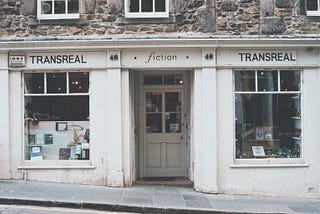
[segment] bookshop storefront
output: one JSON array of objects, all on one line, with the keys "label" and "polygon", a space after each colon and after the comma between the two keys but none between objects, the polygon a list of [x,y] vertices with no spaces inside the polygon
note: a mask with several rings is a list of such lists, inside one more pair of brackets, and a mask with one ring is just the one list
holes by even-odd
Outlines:
[{"label": "bookshop storefront", "polygon": [[[30,49],[1,53],[1,61],[4,66],[0,69],[2,96],[8,102],[1,113],[4,119],[0,124],[4,139],[1,146],[8,156],[7,160],[0,160],[3,167],[0,172],[1,178],[8,178],[123,187],[132,185],[139,177],[185,177],[194,182],[194,190],[211,193],[254,194],[318,197],[320,193],[319,155],[320,147],[316,140],[320,117],[319,74],[319,48],[307,48],[298,42],[285,48],[279,43],[257,45],[254,41],[239,48],[230,47],[225,42],[216,47],[218,42],[204,40],[200,48],[196,41],[190,41],[189,47],[178,42],[170,41],[176,48],[163,44],[158,48],[154,48],[156,41],[146,41],[150,48],[140,49],[139,42],[126,44],[126,48],[109,49],[101,48],[109,42],[97,41],[95,51],[89,49],[75,51],[67,41],[64,51],[34,50]],[[121,41],[116,44],[122,46]]]}]

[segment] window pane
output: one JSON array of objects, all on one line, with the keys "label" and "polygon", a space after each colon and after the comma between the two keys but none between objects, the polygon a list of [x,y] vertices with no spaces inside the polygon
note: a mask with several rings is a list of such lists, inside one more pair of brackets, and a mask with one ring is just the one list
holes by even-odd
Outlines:
[{"label": "window pane", "polygon": [[165,12],[165,0],[155,0],[155,11],[158,12]]},{"label": "window pane", "polygon": [[147,113],[146,116],[146,133],[162,133],[162,113]]},{"label": "window pane", "polygon": [[166,92],[165,96],[165,100],[166,112],[181,112],[181,93],[179,92]]},{"label": "window pane", "polygon": [[255,91],[255,71],[236,71],[235,74],[235,90],[238,91]]},{"label": "window pane", "polygon": [[54,2],[55,6],[54,10],[54,14],[65,14],[66,12],[66,4],[65,0],[57,0],[55,1]]},{"label": "window pane", "polygon": [[166,112],[166,133],[174,133],[181,132],[181,113],[172,113]]},{"label": "window pane", "polygon": [[43,94],[44,92],[44,74],[42,73],[28,73],[24,74],[24,84],[25,82],[24,93],[27,94]]},{"label": "window pane", "polygon": [[183,76],[181,75],[165,75],[164,78],[164,84],[171,85],[182,85],[183,83]]},{"label": "window pane", "polygon": [[146,112],[161,112],[162,110],[162,93],[160,92],[147,92],[146,95]]},{"label": "window pane", "polygon": [[79,13],[79,0],[68,0],[68,13]]},{"label": "window pane", "polygon": [[88,93],[89,89],[89,76],[87,72],[79,72],[75,73],[69,73],[69,92],[72,93]]},{"label": "window pane", "polygon": [[66,93],[66,73],[47,73],[47,93]]},{"label": "window pane", "polygon": [[53,8],[52,1],[42,1],[41,4],[41,14],[51,14],[53,13],[52,8]]},{"label": "window pane", "polygon": [[130,12],[139,12],[139,0],[130,0],[130,4],[129,9]]},{"label": "window pane", "polygon": [[151,75],[153,76],[149,75],[151,76],[144,76],[144,85],[161,85],[162,83],[162,75]]},{"label": "window pane", "polygon": [[46,120],[63,121],[82,120],[86,120],[89,116],[89,96],[84,96],[29,96],[25,97],[25,101],[26,111],[28,111],[30,117],[34,118],[40,121]]},{"label": "window pane", "polygon": [[298,71],[281,71],[280,74],[281,91],[299,91],[301,90],[300,85],[301,80],[300,76],[300,72]]},{"label": "window pane", "polygon": [[141,0],[141,4],[142,12],[153,12],[153,0]]},{"label": "window pane", "polygon": [[[301,140],[302,136],[301,133],[301,100],[299,94],[250,94],[242,95],[238,94],[235,96],[236,126],[236,158],[250,158],[262,157],[275,158],[300,158]],[[260,155],[253,151],[263,151]]]},{"label": "window pane", "polygon": [[258,71],[258,91],[278,91],[278,72],[276,71]]},{"label": "window pane", "polygon": [[310,11],[317,11],[318,9],[318,0],[308,0],[307,3],[307,10]]}]

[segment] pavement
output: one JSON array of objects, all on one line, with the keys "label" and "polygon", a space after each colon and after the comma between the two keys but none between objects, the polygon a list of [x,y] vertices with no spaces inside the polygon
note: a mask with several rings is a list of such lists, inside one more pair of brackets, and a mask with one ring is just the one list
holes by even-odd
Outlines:
[{"label": "pavement", "polygon": [[320,214],[320,199],[296,198],[285,198],[254,196],[219,194],[207,194],[195,192],[192,188],[188,187],[167,186],[159,185],[133,185],[132,187],[120,188],[114,188],[102,186],[68,184],[17,180],[0,180],[0,204],[13,205],[25,205],[49,207],[54,207],[75,208],[102,211],[133,212],[134,213],[184,213],[182,214],[221,213],[241,213],[245,214],[260,213],[316,214]]}]

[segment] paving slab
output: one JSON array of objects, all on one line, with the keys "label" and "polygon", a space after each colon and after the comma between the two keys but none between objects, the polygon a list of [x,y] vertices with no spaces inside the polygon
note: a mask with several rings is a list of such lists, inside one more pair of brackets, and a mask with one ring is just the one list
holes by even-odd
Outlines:
[{"label": "paving slab", "polygon": [[163,186],[133,185],[132,187],[120,188],[114,188],[102,186],[81,185],[17,180],[0,180],[0,204],[15,205],[28,205],[50,207],[59,207],[96,210],[105,211],[114,211],[144,213],[176,213],[191,214],[198,213],[241,214],[265,213],[310,214],[320,214],[320,199],[294,198],[285,198],[237,195],[217,194],[207,194],[196,192],[190,187]]}]

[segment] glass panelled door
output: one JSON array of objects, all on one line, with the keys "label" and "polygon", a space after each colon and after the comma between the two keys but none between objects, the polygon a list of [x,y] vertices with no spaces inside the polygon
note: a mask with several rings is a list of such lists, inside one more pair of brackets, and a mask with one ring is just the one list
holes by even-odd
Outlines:
[{"label": "glass panelled door", "polygon": [[183,125],[184,121],[183,114],[183,92],[182,88],[177,88],[165,89],[160,87],[157,89],[145,89],[143,102],[144,106],[145,125],[144,128],[144,177],[160,177],[181,176],[185,176],[185,155],[184,132]]}]

